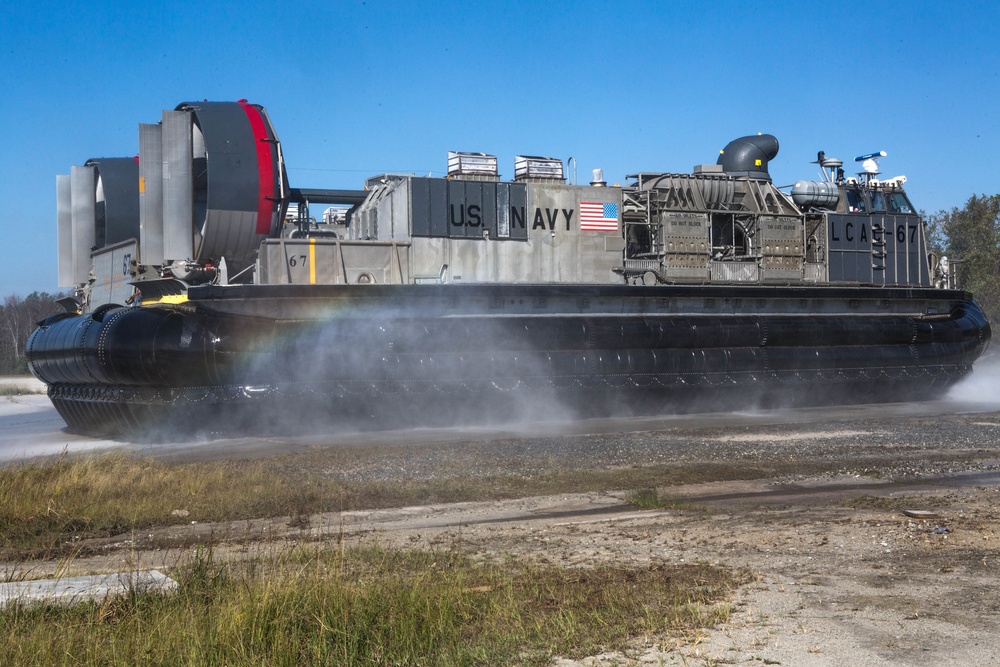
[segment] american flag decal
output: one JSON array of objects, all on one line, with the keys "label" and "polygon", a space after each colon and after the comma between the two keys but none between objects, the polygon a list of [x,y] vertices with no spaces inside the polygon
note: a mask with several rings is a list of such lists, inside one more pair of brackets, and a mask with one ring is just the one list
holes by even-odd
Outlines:
[{"label": "american flag decal", "polygon": [[580,231],[609,232],[618,232],[618,204],[606,202],[580,202]]}]

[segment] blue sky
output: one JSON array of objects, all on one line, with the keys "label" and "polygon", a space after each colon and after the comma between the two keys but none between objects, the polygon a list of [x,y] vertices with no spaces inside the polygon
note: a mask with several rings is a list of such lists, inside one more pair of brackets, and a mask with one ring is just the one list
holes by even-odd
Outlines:
[{"label": "blue sky", "polygon": [[697,163],[714,163],[721,148],[735,137],[761,132],[777,135],[782,148],[770,168],[776,184],[818,177],[813,161],[819,149],[854,166],[854,156],[884,149],[883,176],[906,175],[912,201],[927,212],[963,205],[970,195],[1000,193],[996,162],[1000,151],[1000,49],[994,36],[1000,13],[995,3],[756,2],[411,2],[197,2],[126,3],[95,1],[8,3],[0,13],[0,121],[4,130],[0,148],[0,224],[6,240],[0,247],[0,295],[56,290],[55,177],[91,158],[136,155],[139,123],[158,122],[162,110],[190,100],[247,100],[266,106],[276,128],[294,187],[359,188],[366,176],[387,171],[443,175],[448,150],[484,151],[498,156],[504,178],[512,177],[515,154],[576,157],[581,183],[599,166],[612,184],[637,171],[688,171]]}]

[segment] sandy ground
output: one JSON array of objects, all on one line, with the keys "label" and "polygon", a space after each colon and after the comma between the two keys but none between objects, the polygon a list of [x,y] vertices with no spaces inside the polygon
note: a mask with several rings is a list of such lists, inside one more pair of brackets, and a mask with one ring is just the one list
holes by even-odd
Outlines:
[{"label": "sandy ground", "polygon": [[197,542],[213,541],[218,558],[245,558],[258,550],[281,549],[292,543],[378,544],[403,548],[461,549],[481,559],[527,559],[570,567],[587,567],[604,561],[644,566],[660,563],[704,562],[754,572],[754,581],[733,593],[731,621],[694,638],[638,637],[627,652],[556,662],[559,667],[629,665],[1000,665],[1000,412],[995,408],[957,409],[933,417],[876,406],[833,418],[834,413],[747,422],[695,421],[613,435],[573,433],[556,438],[509,437],[475,445],[447,439],[419,450],[382,443],[372,463],[329,474],[362,478],[394,468],[399,476],[415,476],[461,456],[471,457],[461,469],[492,473],[491,465],[522,466],[535,472],[589,457],[602,464],[628,467],[668,462],[775,461],[798,456],[831,461],[829,473],[732,482],[675,485],[657,491],[670,499],[667,509],[639,511],[627,503],[628,493],[596,493],[319,515],[305,521],[282,518],[227,524],[176,525],[87,543],[99,555],[70,561],[0,564],[0,576],[11,579],[92,574],[132,568],[168,568],[189,559]]}]

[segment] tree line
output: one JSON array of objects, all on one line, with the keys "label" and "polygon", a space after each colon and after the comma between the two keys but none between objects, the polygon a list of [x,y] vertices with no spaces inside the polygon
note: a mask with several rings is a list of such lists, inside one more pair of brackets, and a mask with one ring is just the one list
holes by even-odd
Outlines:
[{"label": "tree line", "polygon": [[[948,256],[959,288],[972,292],[987,314],[991,322],[1000,324],[1000,195],[974,195],[961,207],[924,216],[929,246],[938,256]],[[0,308],[0,374],[27,373],[27,367],[24,352],[28,338],[39,320],[62,310],[55,302],[64,295],[34,292],[23,299],[15,295],[7,296]]]},{"label": "tree line", "polygon": [[948,257],[959,288],[972,292],[994,326],[1000,325],[1000,195],[973,195],[961,209],[955,207],[948,211],[943,210],[931,215],[925,215],[930,248],[939,255]]},{"label": "tree line", "polygon": [[0,375],[23,374],[28,373],[25,353],[27,340],[36,327],[38,321],[63,310],[55,301],[64,295],[33,292],[24,298],[14,295],[6,296],[0,308]]}]

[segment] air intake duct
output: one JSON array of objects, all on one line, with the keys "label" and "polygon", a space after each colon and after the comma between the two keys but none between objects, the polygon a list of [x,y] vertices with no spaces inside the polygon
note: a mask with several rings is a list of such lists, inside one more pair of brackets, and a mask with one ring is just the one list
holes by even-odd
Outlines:
[{"label": "air intake duct", "polygon": [[777,155],[779,147],[777,138],[768,134],[761,134],[742,137],[731,141],[722,152],[716,164],[722,166],[725,173],[735,177],[744,177],[771,182],[767,163]]},{"label": "air intake duct", "polygon": [[[281,224],[287,189],[287,184],[277,138],[263,107],[241,100],[237,102],[192,102],[179,104],[173,112],[165,112],[163,146],[165,169],[163,176],[165,188],[170,181],[173,189],[164,190],[165,260],[202,260],[225,257],[230,270],[238,271],[253,263],[258,246],[263,239],[276,234]],[[184,172],[185,185],[176,185]]]},{"label": "air intake duct", "polygon": [[85,166],[94,167],[96,192],[95,201],[95,245],[99,248],[109,246],[134,238],[139,239],[139,167],[138,156],[124,158],[97,158],[86,161]]}]

